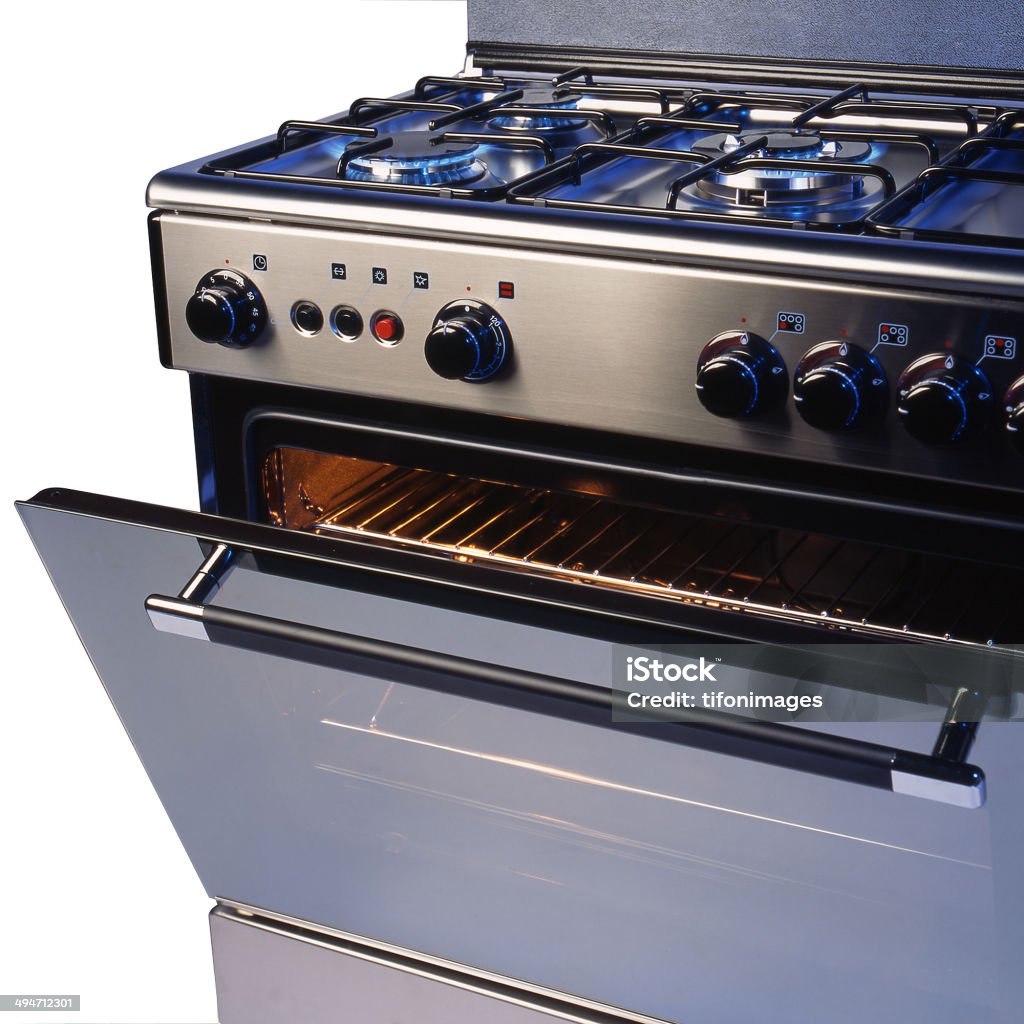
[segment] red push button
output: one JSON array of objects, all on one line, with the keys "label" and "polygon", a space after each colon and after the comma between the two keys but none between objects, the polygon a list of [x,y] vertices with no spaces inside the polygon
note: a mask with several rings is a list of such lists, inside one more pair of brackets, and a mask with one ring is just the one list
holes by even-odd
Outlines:
[{"label": "red push button", "polygon": [[402,321],[396,314],[386,311],[382,311],[375,314],[371,322],[371,330],[377,341],[388,347],[395,345],[401,340],[404,332]]}]

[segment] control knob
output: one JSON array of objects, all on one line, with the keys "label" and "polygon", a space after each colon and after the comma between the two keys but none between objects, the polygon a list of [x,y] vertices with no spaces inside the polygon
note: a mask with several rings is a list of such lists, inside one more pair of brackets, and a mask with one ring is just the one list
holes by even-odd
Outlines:
[{"label": "control knob", "polygon": [[194,335],[205,342],[240,348],[249,344],[257,338],[267,321],[266,306],[258,290],[247,278],[233,270],[215,270],[206,275],[197,286],[195,292],[186,305],[186,322]]},{"label": "control knob", "polygon": [[986,425],[994,403],[990,384],[982,371],[972,363],[950,354],[934,353],[918,358],[904,370],[898,382],[898,413],[903,424],[914,437],[928,444],[947,445],[960,443],[979,433]]},{"label": "control knob", "polygon": [[424,352],[427,363],[434,372],[445,379],[483,382],[493,377],[509,363],[512,350],[512,339],[506,323],[492,308],[475,300],[462,300],[448,304],[437,314],[433,327],[427,337]]},{"label": "control knob", "polygon": [[748,417],[780,405],[785,400],[788,389],[786,367],[778,351],[763,337],[748,332],[728,331],[717,336],[704,347],[699,358],[695,385],[699,399],[706,409],[715,415],[723,417]]},{"label": "control knob", "polygon": [[1021,377],[1011,385],[1004,398],[1004,407],[1006,414],[1006,429],[1011,438],[1019,451],[1024,455],[1024,377]]},{"label": "control knob", "polygon": [[883,417],[888,403],[888,383],[882,367],[872,355],[859,346],[839,341],[828,341],[813,347],[801,359],[795,370],[793,394],[797,410],[805,421],[818,429],[830,431],[846,430],[876,422]]}]

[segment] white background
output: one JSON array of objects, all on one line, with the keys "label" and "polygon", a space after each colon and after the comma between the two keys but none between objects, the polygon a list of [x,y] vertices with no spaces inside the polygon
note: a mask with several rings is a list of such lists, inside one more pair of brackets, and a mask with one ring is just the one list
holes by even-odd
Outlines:
[{"label": "white background", "polygon": [[465,4],[427,0],[360,0],[221,3],[180,0],[164,5],[33,1],[7,7],[0,51],[0,93],[5,125],[0,142],[0,291],[3,331],[3,489],[3,671],[0,677],[0,993],[79,993],[81,1014],[3,1013],[3,1024],[152,1022],[156,1024],[213,1022],[216,1014],[206,917],[210,905],[13,511],[12,503],[48,486],[63,486],[195,509],[197,503],[187,379],[158,365],[143,190],[153,172],[272,133],[285,118],[319,118],[343,109],[359,95],[393,95],[427,73],[452,74],[462,66],[466,33]]}]

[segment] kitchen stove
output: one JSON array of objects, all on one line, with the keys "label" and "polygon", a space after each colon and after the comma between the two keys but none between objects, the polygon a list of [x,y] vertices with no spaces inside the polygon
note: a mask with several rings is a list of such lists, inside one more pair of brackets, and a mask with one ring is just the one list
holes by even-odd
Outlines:
[{"label": "kitchen stove", "polygon": [[[26,524],[210,894],[221,1021],[236,1024],[475,1020],[486,1024],[918,1021],[1017,1024],[1024,991],[1019,969],[1022,755],[1019,719],[1024,461],[1024,67],[1015,10],[994,2],[985,33],[966,25],[955,50],[971,67],[945,67],[944,0],[914,5],[917,63],[906,67],[877,33],[877,2],[840,6],[776,57],[759,56],[762,40],[807,23],[806,4],[779,0],[736,24],[726,55],[684,53],[722,28],[694,4],[639,1],[627,49],[607,44],[608,5],[528,4],[529,22],[510,27],[504,2],[470,0],[479,34],[461,75],[424,78],[397,98],[363,98],[325,121],[290,120],[265,139],[158,173],[147,191],[161,360],[191,375],[202,514],[52,489],[21,505]],[[753,647],[749,684],[831,694],[827,713],[778,723],[709,712],[679,721],[617,720],[614,644],[657,650],[715,640]]]},{"label": "kitchen stove", "polygon": [[[403,97],[358,99],[347,113],[322,122],[288,121],[269,139],[162,173],[150,185],[150,203],[179,215],[159,218],[169,301],[164,361],[187,370],[461,408],[478,414],[520,417],[808,464],[861,467],[878,477],[930,479],[1011,491],[1021,486],[1019,345],[1024,112],[1002,82],[965,96],[951,81],[947,96],[908,92],[907,83],[823,82],[814,90],[706,82],[695,72],[642,76],[642,63],[625,74],[585,66],[547,75],[471,65],[462,78],[425,77]],[[242,286],[210,291],[208,268],[224,261],[243,275],[257,257],[270,261]],[[265,285],[276,301],[265,320],[245,322],[247,302]],[[438,327],[439,309],[453,321],[417,353],[415,343]],[[188,323],[199,305],[214,316],[198,335]],[[462,293],[476,302],[465,325],[455,298]],[[371,344],[336,346],[363,337],[392,349],[388,360]],[[492,313],[505,323],[501,340],[486,325]],[[372,239],[360,228],[369,218],[382,232]],[[628,350],[629,381],[619,373]],[[223,220],[241,207],[249,217]]]}]

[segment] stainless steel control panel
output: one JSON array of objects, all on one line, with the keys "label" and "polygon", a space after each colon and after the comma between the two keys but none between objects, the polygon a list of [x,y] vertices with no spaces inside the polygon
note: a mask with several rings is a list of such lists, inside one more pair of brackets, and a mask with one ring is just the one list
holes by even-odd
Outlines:
[{"label": "stainless steel control panel", "polygon": [[[1024,456],[1007,427],[1007,397],[1024,374],[1024,302],[873,289],[674,265],[180,215],[161,219],[172,366],[191,371],[304,386],[636,435],[898,473],[1020,489],[1024,484]],[[778,400],[741,409],[702,402],[696,384],[703,352],[725,334],[767,342],[777,355],[768,362],[786,386],[772,391]],[[821,412],[809,422],[793,396],[826,358],[864,368],[877,389],[847,422]],[[918,405],[918,418],[955,388],[956,374],[967,373],[970,386],[950,401],[974,416],[955,444],[931,443],[928,430],[906,430],[901,399],[926,371],[937,379],[953,373]],[[224,343],[201,340],[196,332],[217,334],[220,319],[232,329]],[[437,352],[456,336],[478,360],[462,351]]]}]

